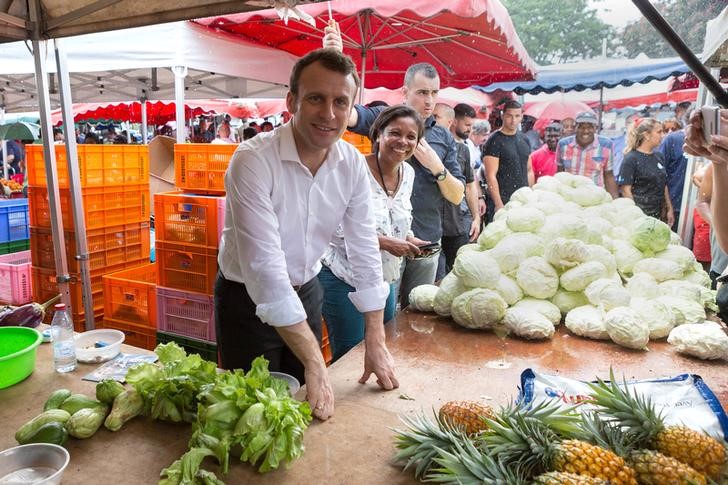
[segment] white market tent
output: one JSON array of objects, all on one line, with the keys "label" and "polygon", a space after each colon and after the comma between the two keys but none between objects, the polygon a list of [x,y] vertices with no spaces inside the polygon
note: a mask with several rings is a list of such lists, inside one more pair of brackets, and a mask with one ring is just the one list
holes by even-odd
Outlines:
[{"label": "white market tent", "polygon": [[[66,55],[74,102],[126,101],[132,99],[175,99],[173,67],[180,66],[187,69],[184,97],[192,99],[248,97],[277,97],[285,94],[289,74],[296,57],[283,51],[247,43],[227,34],[214,31],[190,22],[176,22],[166,24],[84,35],[62,40]],[[6,111],[30,111],[38,106],[33,55],[24,41],[0,44],[0,106],[4,106]],[[55,75],[56,69],[51,52],[43,52],[53,80],[49,83],[52,108],[60,106],[60,98]]]}]

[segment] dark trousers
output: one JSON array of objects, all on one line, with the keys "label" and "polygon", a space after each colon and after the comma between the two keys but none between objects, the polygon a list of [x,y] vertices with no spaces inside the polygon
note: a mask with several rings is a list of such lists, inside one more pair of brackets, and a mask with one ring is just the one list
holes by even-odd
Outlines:
[{"label": "dark trousers", "polygon": [[[287,346],[274,327],[263,322],[255,315],[256,305],[251,299],[244,284],[228,280],[218,272],[214,296],[217,342],[222,368],[227,369],[241,368],[247,371],[256,357],[262,356],[269,360],[269,370],[287,373],[295,377],[304,384],[304,366]],[[318,278],[315,277],[300,288],[298,294],[306,311],[308,324],[319,342],[321,342],[321,314],[323,294]]]},{"label": "dark trousers", "polygon": [[[469,243],[469,234],[462,234],[464,235],[452,236],[443,236],[441,239],[441,245],[442,249],[438,264],[438,269],[436,279],[438,281],[442,279],[448,273],[452,270],[457,253],[458,250],[464,245]],[[470,229],[470,225],[468,225],[468,230]]]}]

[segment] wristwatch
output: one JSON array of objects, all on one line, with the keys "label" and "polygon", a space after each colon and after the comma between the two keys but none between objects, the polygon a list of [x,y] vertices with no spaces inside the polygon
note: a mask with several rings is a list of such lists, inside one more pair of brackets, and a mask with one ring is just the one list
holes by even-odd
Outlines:
[{"label": "wristwatch", "polygon": [[443,170],[435,175],[437,181],[440,182],[445,180],[448,172],[446,168],[443,168]]}]

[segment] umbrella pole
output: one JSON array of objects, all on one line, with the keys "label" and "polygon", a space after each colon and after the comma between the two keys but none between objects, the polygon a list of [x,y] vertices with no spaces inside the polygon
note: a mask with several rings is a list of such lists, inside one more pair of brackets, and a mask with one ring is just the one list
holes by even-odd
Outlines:
[{"label": "umbrella pole", "polygon": [[[49,202],[51,231],[54,244],[54,254],[57,286],[63,302],[71,309],[69,289],[70,276],[68,274],[62,216],[60,210],[60,200],[57,182],[57,170],[53,138],[49,92],[47,84],[48,76],[45,56],[47,41],[39,40],[36,35],[32,42],[32,46],[35,68],[35,76],[38,98],[45,168]],[[40,25],[40,2],[36,1],[28,2],[30,19],[36,25]]]},{"label": "umbrella pole", "polygon": [[602,86],[601,85],[600,90],[599,108],[598,117],[598,134],[601,134],[602,130],[602,118],[603,114],[604,98],[604,87]]},{"label": "umbrella pole", "polygon": [[93,330],[95,326],[92,294],[90,276],[89,257],[86,233],[85,219],[81,189],[80,173],[78,161],[77,143],[74,134],[70,132],[74,126],[74,122],[72,110],[72,100],[70,88],[70,80],[65,53],[62,47],[62,41],[55,38],[54,43],[62,116],[66,132],[66,158],[68,162],[69,190],[71,197],[71,207],[73,214],[76,251],[80,271],[85,319],[85,330]]},{"label": "umbrella pole", "polygon": [[187,74],[187,68],[184,66],[174,66],[172,69],[175,79],[175,91],[176,125],[176,144],[185,144],[185,130],[186,126],[185,121],[184,81]]},{"label": "umbrella pole", "polygon": [[366,60],[367,54],[366,49],[362,49],[361,57],[362,61],[360,80],[359,104],[364,104],[364,97],[366,69]]},{"label": "umbrella pole", "polygon": [[[4,138],[0,142],[1,149],[3,156],[3,175],[6,180],[8,177],[7,168],[7,164],[5,163],[7,151],[7,144]],[[4,107],[0,107],[0,125],[5,125],[5,111]]]},{"label": "umbrella pole", "polygon": [[140,99],[141,107],[141,126],[142,144],[145,145],[149,142],[147,137],[148,135],[147,128],[147,101],[145,97]]}]

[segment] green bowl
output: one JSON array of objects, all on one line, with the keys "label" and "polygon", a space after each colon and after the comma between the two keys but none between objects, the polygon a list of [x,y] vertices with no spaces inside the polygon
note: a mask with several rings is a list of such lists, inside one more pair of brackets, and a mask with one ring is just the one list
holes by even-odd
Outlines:
[{"label": "green bowl", "polygon": [[33,328],[21,327],[0,327],[0,389],[11,386],[27,378],[34,370],[36,358],[36,350],[42,339],[42,334]]}]

